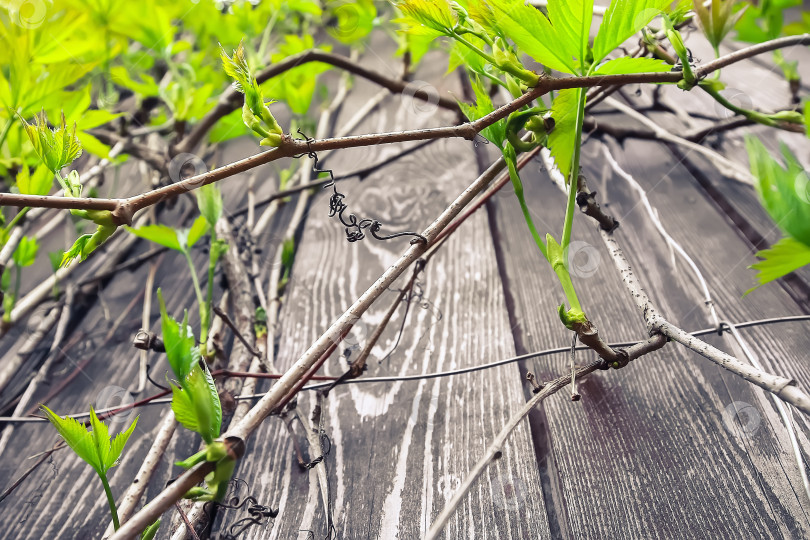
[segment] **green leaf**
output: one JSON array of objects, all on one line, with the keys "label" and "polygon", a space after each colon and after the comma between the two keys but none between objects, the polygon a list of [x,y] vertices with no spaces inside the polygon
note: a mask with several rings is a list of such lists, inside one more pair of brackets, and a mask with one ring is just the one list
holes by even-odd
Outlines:
[{"label": "green leaf", "polygon": [[656,72],[669,72],[672,66],[661,60],[650,58],[642,58],[623,57],[608,61],[600,66],[592,75],[608,75]]},{"label": "green leaf", "polygon": [[207,218],[201,215],[197,217],[188,232],[186,244],[189,249],[203,236],[209,231],[209,224]]},{"label": "green leaf", "polygon": [[554,159],[556,165],[567,180],[570,174],[575,145],[579,142],[575,141],[576,135],[577,97],[578,89],[567,89],[559,92],[552,103],[551,116],[554,121],[554,126],[548,137],[548,147],[551,155]]},{"label": "green leaf", "polygon": [[178,422],[187,429],[196,433],[200,433],[201,429],[192,400],[191,401],[190,393],[185,391],[180,387],[171,384],[172,392],[172,398],[171,407]]},{"label": "green leaf", "polygon": [[456,24],[456,16],[447,0],[405,0],[395,4],[409,20],[410,19],[416,24],[422,25],[439,33],[449,35],[452,31]]},{"label": "green leaf", "polygon": [[86,462],[100,475],[104,475],[105,470],[97,452],[93,436],[82,424],[72,417],[66,416],[64,418],[60,417],[46,406],[40,405],[43,411],[66,443],[80,458]]},{"label": "green leaf", "polygon": [[500,31],[514,42],[522,52],[527,54],[546,67],[562,72],[573,74],[577,72],[576,66],[564,46],[560,46],[560,42],[566,42],[565,38],[560,36],[549,20],[536,8],[525,5],[523,0],[495,0],[488,2],[494,15],[494,23]]},{"label": "green leaf", "polygon": [[745,292],[746,295],[761,286],[774,280],[782,277],[810,263],[810,247],[791,237],[784,237],[768,249],[758,252],[757,256],[763,259],[749,267],[758,271],[756,277],[759,284]]},{"label": "green leaf", "polygon": [[221,406],[215,384],[204,362],[198,361],[192,368],[179,387],[172,385],[173,398],[172,407],[177,419],[184,427],[201,435],[204,441],[210,445],[220,434],[222,415]]},{"label": "green leaf", "polygon": [[344,0],[327,2],[327,8],[336,20],[334,26],[328,26],[327,31],[332,37],[345,44],[353,44],[364,38],[372,31],[377,13],[373,0],[358,0],[354,1]]},{"label": "green leaf", "polygon": [[671,4],[672,0],[613,0],[607,10],[604,16],[593,46],[593,55],[595,63],[601,62],[605,57],[629,38],[648,24],[653,18],[661,13]]},{"label": "green leaf", "polygon": [[779,144],[786,165],[786,169],[776,160],[772,158],[764,146],[756,137],[748,136],[746,142],[752,175],[758,180],[756,187],[764,207],[783,232],[810,247],[810,178],[796,158],[784,144]]},{"label": "green leaf", "polygon": [[118,462],[123,451],[123,449],[133,432],[139,417],[136,417],[130,426],[124,431],[115,436],[110,446],[110,450],[108,456],[108,468],[115,466]]},{"label": "green leaf", "polygon": [[589,48],[588,45],[590,28],[593,17],[593,0],[548,0],[548,10],[549,18],[553,25],[559,38],[561,38],[560,47],[565,49],[566,55],[580,65],[584,74],[585,62]]},{"label": "green leaf", "polygon": [[62,114],[61,126],[55,130],[48,129],[48,121],[43,110],[35,119],[36,125],[28,124],[21,116],[20,119],[35,151],[42,161],[54,174],[81,155],[82,151],[80,142],[76,135],[76,126],[74,122],[72,131],[68,132],[64,114]]},{"label": "green leaf", "polygon": [[693,7],[695,11],[702,30],[709,41],[716,50],[724,38],[734,27],[737,22],[744,13],[747,6],[743,5],[736,13],[732,13],[736,0],[713,0],[708,8],[701,0],[693,0]]},{"label": "green leaf", "polygon": [[161,520],[159,519],[142,531],[140,536],[140,540],[153,540],[157,533],[159,529]]},{"label": "green leaf", "polygon": [[126,230],[135,235],[168,248],[182,252],[183,250],[177,236],[177,231],[174,229],[165,225],[156,224],[154,225],[147,225],[137,228],[125,226]]},{"label": "green leaf", "polygon": [[212,183],[203,186],[196,191],[197,200],[199,209],[202,215],[211,227],[213,228],[221,215],[223,206],[221,191],[216,183]]},{"label": "green leaf", "polygon": [[[476,100],[475,104],[471,105],[463,102],[459,102],[459,106],[464,114],[469,120],[474,121],[479,119],[494,111],[494,107],[490,97],[480,80],[476,77],[471,83],[475,94]],[[481,135],[499,148],[502,148],[506,135],[506,120],[502,119],[489,126],[481,131]]]},{"label": "green leaf", "polygon": [[17,267],[26,267],[32,265],[35,261],[39,246],[36,237],[31,237],[23,236],[13,254],[13,261]]},{"label": "green leaf", "polygon": [[104,243],[117,229],[117,225],[106,225],[100,224],[92,235],[86,234],[79,237],[68,251],[64,252],[60,266],[64,267],[69,265],[74,259],[79,258],[83,261],[96,249]]},{"label": "green leaf", "polygon": [[47,195],[53,184],[53,174],[46,165],[42,164],[37,167],[31,176],[28,166],[23,165],[16,177],[17,186],[21,194],[36,195]]},{"label": "green leaf", "polygon": [[181,384],[201,355],[197,349],[193,333],[187,323],[188,315],[186,311],[181,325],[174,319],[168,315],[161,290],[159,287],[157,293],[160,306],[162,335],[168,361],[177,379]]}]

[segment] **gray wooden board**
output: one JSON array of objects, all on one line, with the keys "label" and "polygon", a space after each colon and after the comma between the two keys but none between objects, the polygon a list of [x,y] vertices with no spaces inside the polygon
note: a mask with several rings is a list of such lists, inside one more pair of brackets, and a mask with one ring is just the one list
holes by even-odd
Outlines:
[{"label": "gray wooden board", "polygon": [[[341,538],[420,538],[491,440],[524,400],[518,370],[512,366],[442,379],[339,387],[329,395],[325,408],[324,428],[332,443],[327,462],[336,535]],[[404,335],[390,359],[379,363],[395,343],[404,312],[400,309],[372,353],[365,376],[427,373],[479,364],[515,354],[486,217],[483,213],[472,218],[428,266],[421,282],[427,307],[412,305]],[[407,246],[407,239],[378,242],[370,238],[350,245],[340,224],[327,216],[327,195],[319,195],[312,204],[282,311],[278,363],[282,370],[295,360]],[[383,234],[403,230],[421,230],[476,176],[471,142],[443,140],[400,160],[362,182],[350,181],[339,184],[351,212],[384,222]],[[548,538],[548,527],[528,425],[524,422],[509,441],[502,459],[477,483],[446,529],[446,538]],[[245,538],[304,538],[308,529],[318,537],[328,532],[315,472],[304,473],[295,462],[290,437],[278,418],[268,418],[252,439],[235,475],[251,483],[251,492],[264,504],[281,507],[279,517],[265,529],[250,530]],[[452,115],[431,112],[409,117],[410,109],[396,97],[356,129],[358,133],[396,129],[452,122]],[[376,303],[337,350],[351,350],[353,360],[395,296],[393,291]],[[382,147],[341,151],[329,162],[337,174],[368,164],[398,149]],[[344,108],[344,116],[357,108],[368,95],[360,82]],[[346,370],[346,362],[334,355],[322,372],[336,376]],[[222,532],[244,515],[230,510],[223,513],[219,528]],[[437,62],[418,75],[436,82],[443,66]],[[315,399],[306,393],[298,400],[302,413],[308,416]],[[300,428],[296,438],[306,448]]]},{"label": "gray wooden board", "polygon": [[[109,519],[109,512],[100,482],[90,467],[65,449],[53,454],[53,459],[28,477],[13,494],[0,504],[0,526],[7,538],[101,538]],[[138,354],[131,344],[140,323],[143,301],[138,300],[116,334],[69,385],[47,404],[60,414],[85,412],[91,403],[97,408],[118,405],[122,392],[134,388],[138,377]],[[54,384],[75,369],[75,365],[98,349],[103,337],[124,309],[143,290],[149,264],[116,276],[77,310],[82,318],[80,326],[90,334],[66,353],[66,359],[55,365],[51,375]],[[50,424],[23,424],[18,426],[0,464],[3,489],[34,463],[29,457],[50,448],[58,439]],[[146,455],[167,405],[157,405],[138,409],[139,421],[120,463],[110,474],[112,492],[120,498]],[[156,274],[155,288],[161,287],[170,313],[180,318],[184,308],[189,308],[190,325],[198,327],[198,313],[185,262],[179,253],[167,252]],[[185,430],[178,429],[147,491],[147,499],[153,498],[171,477],[181,472],[171,464],[198,451],[199,437]],[[230,211],[243,205],[248,174],[241,174],[222,183],[227,207]],[[230,162],[256,152],[255,140],[244,139],[225,146],[220,158]],[[275,175],[270,165],[257,169],[259,179],[269,180],[257,183],[257,199],[274,191],[270,179]],[[163,356],[151,353],[152,377],[160,383],[168,369]],[[185,197],[173,211],[162,214],[161,221],[170,224],[195,202]],[[198,272],[207,266],[208,255],[196,249],[193,256]],[[159,332],[159,315],[157,299],[153,297],[151,318],[153,331]],[[159,391],[150,384],[142,395],[133,395],[132,399],[140,399]],[[53,386],[45,385],[33,399],[37,404]],[[143,240],[137,247],[138,252],[144,252],[154,247]],[[264,248],[268,258],[278,246],[268,243]],[[115,422],[113,429],[118,429],[127,424]],[[134,419],[133,415],[123,417],[126,423]],[[271,228],[269,236],[281,234]],[[167,519],[161,534],[169,529]],[[27,333],[24,323],[18,332]]]},{"label": "gray wooden board", "polygon": [[[582,402],[573,404],[564,391],[545,402],[551,471],[563,508],[555,507],[564,536],[596,538],[747,537],[801,537],[807,535],[806,501],[787,439],[770,400],[741,380],[678,346],[670,345],[620,371],[598,372],[581,383]],[[751,253],[698,193],[662,146],[633,140],[618,159],[648,190],[668,231],[684,244],[703,270],[725,315],[734,320],[796,313],[781,289],[765,290],[759,300],[740,301]],[[623,223],[617,234],[644,286],[665,316],[688,329],[711,327],[689,268],[674,257],[623,180],[607,173],[593,140],[586,145],[584,161],[590,184]],[[517,336],[528,350],[564,346],[570,338],[554,313],[564,296],[528,234],[515,200],[497,197],[497,229],[506,255],[504,269],[518,324]],[[574,237],[581,254],[574,255],[575,279],[584,308],[608,341],[643,339],[645,328],[591,222],[577,215]],[[757,333],[745,332],[757,354],[806,383],[806,371],[800,359],[808,344],[802,333],[790,328],[772,328]],[[524,173],[527,196],[539,227],[559,233],[564,211],[563,194],[549,182],[540,164],[531,164]],[[734,400],[752,404],[760,423],[749,434],[724,423],[723,412]],[[567,369],[567,356],[559,355],[530,362],[528,367],[544,378],[557,377]],[[731,351],[728,339],[710,339],[715,345]],[[594,355],[579,353],[578,364]]]}]

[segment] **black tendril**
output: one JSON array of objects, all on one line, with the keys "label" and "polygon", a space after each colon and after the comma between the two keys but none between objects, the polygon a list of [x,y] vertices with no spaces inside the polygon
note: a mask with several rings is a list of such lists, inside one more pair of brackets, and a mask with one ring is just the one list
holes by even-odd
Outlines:
[{"label": "black tendril", "polygon": [[378,234],[383,225],[380,221],[369,219],[359,219],[354,213],[345,214],[348,206],[344,201],[345,195],[337,191],[335,180],[332,169],[320,169],[318,165],[318,157],[316,152],[312,151],[310,146],[314,139],[306,136],[299,127],[298,132],[307,143],[307,152],[292,157],[299,158],[305,155],[314,160],[312,171],[316,173],[328,173],[331,181],[324,185],[324,189],[331,187],[333,191],[329,201],[329,218],[337,216],[345,228],[346,235],[348,242],[355,242],[364,239],[366,235],[364,231],[367,229],[376,240],[388,240],[399,237],[406,236],[414,237],[411,243],[422,243],[427,244],[427,239],[420,234],[409,231],[396,233],[389,235],[382,235]]},{"label": "black tendril", "polygon": [[[237,496],[232,496],[221,502],[211,502],[216,508],[239,510],[247,513],[248,515],[236,521],[229,526],[227,532],[217,537],[223,540],[235,540],[241,535],[246,532],[248,528],[257,525],[261,526],[265,524],[267,519],[273,519],[277,517],[279,513],[279,509],[274,509],[269,506],[259,504],[257,499],[253,495],[248,495],[241,499]],[[249,489],[248,483],[241,479],[233,479],[231,486],[231,491],[235,493],[239,492],[239,484],[242,483]]]}]

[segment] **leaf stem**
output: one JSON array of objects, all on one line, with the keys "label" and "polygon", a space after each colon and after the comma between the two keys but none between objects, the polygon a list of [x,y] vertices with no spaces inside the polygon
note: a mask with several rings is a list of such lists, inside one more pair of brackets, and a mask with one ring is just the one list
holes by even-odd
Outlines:
[{"label": "leaf stem", "polygon": [[118,514],[116,504],[110,488],[109,483],[107,479],[105,474],[98,474],[101,480],[103,485],[110,509],[111,514],[113,522],[114,529],[118,530],[120,526]]},{"label": "leaf stem", "polygon": [[469,48],[483,58],[488,62],[494,66],[499,65],[496,59],[466,39],[456,32],[452,32],[450,35],[455,39]]},{"label": "leaf stem", "polygon": [[503,156],[508,168],[509,174],[515,193],[520,205],[524,218],[533,238],[544,258],[548,261],[547,249],[544,241],[538,232],[534,224],[528,207],[525,200],[522,182],[516,167],[516,155],[513,147],[510,145],[503,150]]},{"label": "leaf stem", "polygon": [[16,119],[16,116],[12,115],[9,119],[8,123],[4,127],[2,133],[0,133],[0,149],[1,149],[9,132],[11,127]]},{"label": "leaf stem", "polygon": [[[586,95],[581,87],[577,91],[577,106],[576,129],[571,168],[568,180],[568,197],[563,230],[561,240],[561,247],[565,250],[568,246],[570,242],[578,182],[580,157],[582,128],[584,117],[585,99]],[[566,269],[568,264],[566,260]]]},{"label": "leaf stem", "polygon": [[207,327],[204,327],[203,322],[210,317],[206,313],[206,302],[201,290],[195,266],[191,258],[188,248],[182,250],[190,270],[192,281],[197,299],[198,303],[201,323],[200,339],[201,347],[204,347],[205,341],[203,341],[203,331],[207,339]]}]

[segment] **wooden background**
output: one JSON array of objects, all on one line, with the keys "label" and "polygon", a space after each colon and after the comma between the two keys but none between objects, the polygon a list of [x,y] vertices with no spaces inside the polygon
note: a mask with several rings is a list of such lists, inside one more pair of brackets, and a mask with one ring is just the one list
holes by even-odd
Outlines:
[{"label": "wooden background", "polygon": [[[445,529],[445,538],[802,538],[810,536],[809,505],[787,435],[770,397],[694,353],[672,344],[620,371],[597,372],[580,383],[581,401],[573,404],[566,390],[543,402],[510,438],[502,458],[478,481]],[[238,538],[324,538],[332,530],[333,538],[421,538],[498,431],[531,394],[526,371],[548,380],[567,371],[567,355],[556,354],[454,377],[339,386],[324,403],[322,427],[331,444],[325,462],[329,480],[329,512],[325,511],[315,470],[301,470],[294,454],[295,441],[311,456],[300,424],[290,434],[279,417],[269,417],[253,436],[237,471],[239,496],[252,495],[262,504],[280,509],[277,518],[247,529]],[[799,273],[789,285],[772,284],[744,298],[740,296],[753,284],[756,238],[773,243],[780,233],[759,205],[752,187],[730,180],[702,158],[648,139],[617,140],[592,134],[583,148],[584,173],[606,209],[622,222],[616,234],[648,293],[666,318],[690,331],[712,327],[695,275],[655,229],[636,192],[603,160],[603,146],[642,185],[666,230],[699,265],[721,317],[733,322],[806,313],[807,272]],[[401,340],[392,352],[406,310],[399,308],[370,358],[366,377],[426,374],[478,365],[571,342],[555,311],[564,296],[529,235],[509,185],[455,233],[418,279],[423,296],[410,307]],[[347,242],[341,226],[327,215],[328,193],[316,193],[309,206],[280,317],[277,366],[282,372],[403,252],[409,240]],[[413,143],[339,151],[325,163],[339,176],[380,162],[386,165],[364,179],[339,183],[350,211],[384,222],[383,233],[423,229],[478,175],[476,152],[493,158],[492,148],[455,140],[436,142],[402,158],[396,155]],[[78,301],[64,349],[37,401],[63,380],[68,386],[46,403],[60,413],[83,411],[116,388],[133,389],[138,373],[138,356],[130,341],[138,329],[148,263],[107,280]],[[101,538],[107,525],[107,507],[94,472],[68,451],[58,451],[0,504],[0,529],[7,538]],[[645,328],[591,221],[577,215],[574,232],[577,249],[574,277],[585,310],[609,342],[643,339]],[[810,387],[807,323],[787,323],[741,330],[749,346],[770,370],[794,377],[803,388]],[[454,123],[453,114],[391,95],[354,130],[358,134]],[[58,439],[49,424],[18,424],[0,462],[0,479],[6,488],[32,465],[31,456],[50,448]],[[527,198],[539,228],[560,235],[565,197],[550,180],[543,161],[535,160],[522,172]],[[778,74],[753,61],[723,72],[732,85],[761,109],[784,106],[790,97]],[[144,458],[168,404],[139,409],[140,421],[120,464],[112,473],[112,492],[121,495]],[[355,357],[397,294],[393,287],[362,318],[321,372],[337,377]],[[195,304],[181,255],[169,253],[157,260],[157,280],[174,314]],[[198,450],[198,437],[178,429],[146,493],[154,497],[179,469],[171,464]],[[446,75],[443,55],[430,53],[416,75],[444,94],[463,95],[457,75]],[[362,58],[366,66],[396,77],[401,69],[384,37],[378,37]],[[295,203],[293,197],[258,244],[264,265],[270,264]],[[40,349],[29,358],[0,399],[8,409],[48,354]],[[369,83],[357,80],[335,123],[339,127],[378,90]],[[718,113],[706,97],[669,87],[662,92],[689,112]],[[10,360],[46,306],[0,341],[3,363]],[[810,155],[804,136],[756,129],[771,149],[783,138],[806,163]],[[244,205],[248,174],[222,182],[229,213]],[[747,166],[740,132],[710,139],[735,160]],[[254,140],[239,140],[217,153],[218,164],[258,152]],[[222,539],[245,512],[220,508],[210,528]],[[273,192],[277,172],[267,165],[255,176],[259,197]],[[120,182],[131,194],[143,189],[139,172],[125,167]],[[805,456],[810,448],[810,423],[796,413],[795,424]],[[630,89],[625,96],[636,108],[650,105],[650,88]],[[679,125],[671,114],[650,113],[676,132],[711,123],[698,117],[694,126]],[[603,105],[595,115],[599,122],[635,125]],[[706,337],[711,344],[739,356],[738,347],[728,335]],[[163,215],[169,223],[194,205],[188,196]],[[307,419],[316,402],[313,391],[299,396],[298,409]],[[152,352],[153,378],[162,381],[166,363]],[[168,512],[158,538],[172,538],[173,512]],[[734,402],[748,406],[748,419],[727,414]],[[47,267],[25,277],[33,283],[47,276]],[[156,303],[152,303],[152,330],[160,328]],[[208,255],[198,250],[193,257],[201,269]],[[79,275],[92,276],[98,269],[89,262]],[[151,247],[138,241],[132,254],[145,253]],[[694,38],[697,57],[711,58]],[[591,361],[593,353],[580,352],[576,362]],[[788,58],[808,55],[798,49],[785,51]],[[235,229],[244,225],[244,216],[232,216]]]}]

